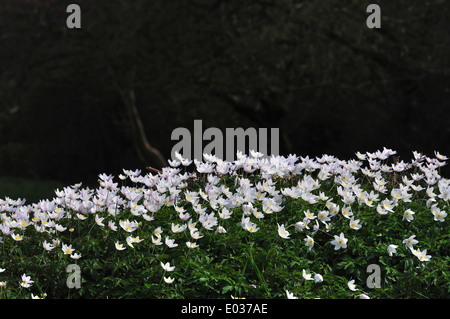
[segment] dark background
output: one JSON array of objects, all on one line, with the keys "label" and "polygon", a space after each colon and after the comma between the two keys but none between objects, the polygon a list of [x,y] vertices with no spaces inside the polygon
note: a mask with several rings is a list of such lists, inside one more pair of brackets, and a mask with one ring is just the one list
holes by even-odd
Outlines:
[{"label": "dark background", "polygon": [[[280,128],[280,153],[316,156],[327,154],[350,160],[356,152],[375,151],[384,147],[395,149],[404,161],[409,161],[414,150],[433,156],[435,150],[450,156],[449,75],[449,6],[447,1],[334,1],[330,0],[298,1],[133,0],[62,1],[58,0],[0,0],[0,176],[12,176],[36,180],[55,180],[66,184],[78,182],[95,185],[99,173],[120,174],[123,168],[144,170],[145,166],[163,167],[176,141],[171,141],[171,132],[178,127],[193,129],[194,119],[201,119],[204,127]],[[382,29],[368,29],[366,8],[372,2],[381,6]],[[68,29],[66,8],[71,2],[81,6],[81,29]]]}]

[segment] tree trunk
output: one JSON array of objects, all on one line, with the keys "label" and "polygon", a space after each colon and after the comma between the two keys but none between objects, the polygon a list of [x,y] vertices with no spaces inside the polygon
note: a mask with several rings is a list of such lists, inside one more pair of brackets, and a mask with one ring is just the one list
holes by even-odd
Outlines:
[{"label": "tree trunk", "polygon": [[[131,88],[126,92],[122,91],[121,94],[124,101],[125,106],[129,115],[133,138],[134,143],[136,151],[138,155],[144,163],[148,161],[150,157],[153,159],[155,164],[156,164],[162,168],[168,166],[167,161],[159,150],[151,145],[148,140],[145,131],[145,129],[140,116],[137,108],[136,101],[135,92],[133,88]],[[147,165],[150,163],[146,163]]]}]

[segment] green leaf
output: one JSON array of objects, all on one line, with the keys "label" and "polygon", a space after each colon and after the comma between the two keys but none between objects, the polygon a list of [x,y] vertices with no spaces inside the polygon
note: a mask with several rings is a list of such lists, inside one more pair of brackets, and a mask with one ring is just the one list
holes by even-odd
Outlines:
[{"label": "green leaf", "polygon": [[226,294],[234,289],[234,286],[228,285],[226,287],[225,285],[222,289],[222,294]]}]

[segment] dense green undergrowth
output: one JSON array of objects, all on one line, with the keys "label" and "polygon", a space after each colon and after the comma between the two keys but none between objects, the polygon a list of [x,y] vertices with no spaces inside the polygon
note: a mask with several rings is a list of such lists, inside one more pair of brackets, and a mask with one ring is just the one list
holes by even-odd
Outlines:
[{"label": "dense green undergrowth", "polygon": [[62,188],[68,185],[58,181],[48,180],[44,180],[25,178],[6,176],[0,176],[0,197],[4,200],[6,196],[13,199],[22,198],[26,198],[27,203],[36,203],[43,199],[51,198],[55,195],[54,190],[58,188]]},{"label": "dense green undergrowth", "polygon": [[356,160],[344,161],[328,155],[318,158],[290,156],[265,159],[253,151],[250,156],[238,154],[238,160],[230,164],[205,154],[205,162],[189,161],[180,157],[159,173],[124,170],[124,174],[117,177],[99,174],[99,187],[95,189],[83,188],[81,184],[55,190],[55,198],[28,204],[23,200],[6,198],[0,201],[1,221],[0,298],[13,298],[298,298],[448,298],[450,294],[449,273],[449,238],[447,213],[450,194],[449,180],[439,176],[439,169],[447,158],[437,152],[433,158],[414,152],[414,159],[407,163],[392,160],[393,150],[384,149],[373,153],[358,154]]}]

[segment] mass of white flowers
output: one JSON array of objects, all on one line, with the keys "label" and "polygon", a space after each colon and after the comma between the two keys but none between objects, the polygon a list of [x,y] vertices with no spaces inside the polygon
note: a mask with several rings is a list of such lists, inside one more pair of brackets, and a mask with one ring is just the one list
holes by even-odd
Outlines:
[{"label": "mass of white flowers", "polygon": [[[286,242],[299,237],[303,245],[310,251],[324,245],[339,253],[351,246],[349,238],[368,226],[362,212],[378,215],[396,214],[406,224],[412,224],[418,214],[413,208],[399,209],[419,198],[429,212],[429,217],[436,223],[445,223],[447,215],[446,211],[450,195],[450,181],[439,174],[439,169],[448,158],[436,152],[432,158],[414,151],[412,161],[388,161],[397,152],[385,148],[372,153],[356,153],[356,159],[342,160],[330,155],[313,158],[294,155],[264,158],[261,153],[251,151],[250,156],[238,152],[235,162],[227,162],[208,154],[204,156],[205,161],[189,161],[176,154],[177,160],[169,161],[170,167],[163,168],[159,173],[149,172],[143,174],[141,170],[124,170],[117,181],[112,175],[99,174],[99,187],[95,189],[83,188],[81,183],[56,190],[56,197],[35,203],[26,203],[25,199],[0,199],[0,242],[4,245],[20,245],[32,237],[30,230],[47,235],[37,244],[49,253],[57,247],[74,259],[83,259],[83,251],[68,241],[66,235],[63,243],[61,237],[69,232],[76,232],[78,227],[98,227],[117,234],[111,244],[111,248],[123,253],[146,241],[156,246],[166,245],[169,249],[201,249],[203,235],[213,232],[218,236],[226,236],[237,229],[228,229],[224,221],[237,220],[240,230],[252,234],[260,232],[263,224],[271,223],[273,232],[267,236],[275,236]],[[403,244],[421,261],[425,262],[434,257],[414,246],[420,242],[413,237],[390,243],[384,250],[388,256],[395,256],[397,247]],[[174,215],[170,227],[160,225],[161,212]],[[336,220],[344,220],[349,227],[333,232],[333,226]],[[147,236],[138,232],[143,224],[151,224],[153,231]],[[328,233],[328,241],[318,243],[314,236],[319,232]],[[303,211],[293,212],[290,206],[293,201],[302,202]],[[33,282],[26,275],[19,281],[23,287],[29,287]],[[164,270],[171,271],[177,264],[173,265],[160,263]],[[171,278],[163,278],[166,283],[177,282],[174,274]],[[6,269],[10,266],[4,258],[0,265]],[[315,282],[322,283],[322,276],[316,273]],[[313,280],[311,273],[303,275],[308,280]],[[187,166],[194,164],[194,168],[189,172]],[[356,289],[352,280],[349,289]],[[288,298],[293,295],[287,291]],[[328,188],[322,187],[327,182]]]}]

